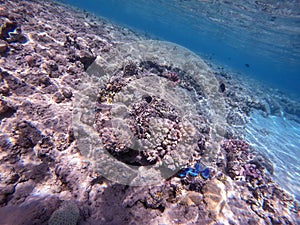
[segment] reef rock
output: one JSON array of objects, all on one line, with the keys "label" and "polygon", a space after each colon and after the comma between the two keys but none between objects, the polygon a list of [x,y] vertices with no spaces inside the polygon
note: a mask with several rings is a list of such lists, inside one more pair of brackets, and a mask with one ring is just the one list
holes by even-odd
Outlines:
[{"label": "reef rock", "polygon": [[0,53],[3,53],[7,51],[8,47],[6,42],[2,40],[0,40]]},{"label": "reef rock", "polygon": [[2,118],[11,116],[16,110],[16,108],[7,102],[1,99],[0,100],[0,120],[2,120]]},{"label": "reef rock", "polygon": [[43,224],[47,224],[47,220],[59,204],[59,201],[57,197],[49,196],[48,197],[36,198],[38,197],[32,198],[28,198],[27,201],[19,205],[11,205],[0,208],[0,219],[1,217],[0,225],[8,225],[12,224],[17,225],[24,225]]},{"label": "reef rock", "polygon": [[206,204],[206,208],[208,211],[212,219],[217,219],[222,212],[222,210],[226,203],[227,198],[226,193],[225,186],[221,181],[214,179],[213,179],[203,187],[203,191],[204,201]]}]

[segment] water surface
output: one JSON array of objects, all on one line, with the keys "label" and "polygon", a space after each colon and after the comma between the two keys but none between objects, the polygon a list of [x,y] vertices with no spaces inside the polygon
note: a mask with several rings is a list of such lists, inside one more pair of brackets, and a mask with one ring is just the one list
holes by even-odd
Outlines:
[{"label": "water surface", "polygon": [[93,12],[98,15],[127,26],[129,26],[184,46],[202,56],[209,58],[225,67],[230,67],[238,71],[261,80],[290,93],[300,95],[300,17],[300,4],[298,0],[284,1],[240,1],[178,0],[161,1],[157,0],[99,0],[77,1],[63,0],[62,2],[68,3]]}]

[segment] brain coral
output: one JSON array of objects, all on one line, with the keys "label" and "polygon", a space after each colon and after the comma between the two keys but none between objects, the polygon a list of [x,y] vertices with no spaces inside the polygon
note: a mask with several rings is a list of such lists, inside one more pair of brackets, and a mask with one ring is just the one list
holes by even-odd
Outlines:
[{"label": "brain coral", "polygon": [[66,201],[61,204],[61,206],[55,211],[54,211],[50,218],[48,222],[49,225],[76,225],[79,218],[79,210],[76,204],[70,201]]}]

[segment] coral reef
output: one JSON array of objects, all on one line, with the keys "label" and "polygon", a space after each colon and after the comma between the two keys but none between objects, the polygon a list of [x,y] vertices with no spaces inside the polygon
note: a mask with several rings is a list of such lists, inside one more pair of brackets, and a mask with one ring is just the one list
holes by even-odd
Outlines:
[{"label": "coral reef", "polygon": [[[151,166],[155,169],[161,170],[161,177],[174,175],[190,159],[206,153],[213,155],[213,152],[207,151],[205,147],[209,142],[217,144],[217,140],[213,141],[208,138],[212,131],[209,127],[211,113],[204,93],[203,84],[190,76],[181,67],[186,65],[179,59],[172,59],[179,63],[171,66],[166,63],[162,64],[160,61],[170,60],[169,55],[163,56],[161,60],[144,60],[155,54],[157,44],[166,49],[172,48],[176,51],[184,51],[177,46],[173,48],[174,44],[155,41],[142,41],[138,43],[130,43],[135,46],[120,45],[109,55],[98,56],[96,60],[87,71],[92,78],[99,81],[99,92],[95,93],[93,88],[85,87],[89,82],[90,77],[84,82],[75,102],[76,113],[73,120],[77,141],[85,146],[80,149],[90,160],[99,165],[102,175],[107,162],[102,153],[108,151],[113,158],[118,160],[117,164],[124,169],[131,168],[132,176],[136,176],[133,171],[136,166]],[[122,57],[127,48],[145,54],[138,59],[132,60]],[[90,143],[95,146],[86,149],[87,141],[84,134],[94,132],[94,137],[100,136],[100,140],[97,138]],[[206,66],[200,59],[194,72],[204,70]],[[111,175],[116,173],[111,166],[105,173]],[[201,171],[204,177],[209,177],[209,170]],[[198,79],[203,82],[210,77],[203,74],[203,79]],[[201,104],[206,105],[207,108],[201,106],[196,99],[202,98]],[[196,56],[190,55],[191,59],[198,60]],[[114,64],[102,63],[114,60]],[[173,76],[180,74],[180,83],[178,83],[179,78]],[[138,53],[131,53],[131,58]],[[96,111],[95,118],[91,112]],[[95,123],[96,132],[92,130]],[[137,48],[147,48],[142,51]],[[95,105],[95,109],[89,107]],[[101,79],[98,78],[101,72]]]},{"label": "coral reef", "polygon": [[[144,42],[149,37],[115,25],[84,12],[50,1],[1,1],[0,14],[0,169],[0,225],[39,224],[121,224],[299,224],[299,207],[293,198],[272,181],[271,175],[274,171],[272,164],[265,156],[256,152],[241,137],[240,129],[247,121],[252,109],[259,109],[268,114],[278,114],[282,109],[291,115],[299,115],[299,104],[281,94],[275,96],[264,89],[258,89],[241,87],[241,81],[220,69],[213,70],[197,57],[175,45],[157,41]],[[108,164],[112,170],[107,173],[119,177],[129,176],[129,182],[117,183],[102,170]],[[128,46],[132,47],[132,55],[145,54],[138,59],[127,55]],[[154,177],[155,185],[145,185],[149,178]],[[213,125],[225,126],[226,131],[224,138],[220,128]],[[184,176],[177,177],[181,170],[185,171]],[[105,150],[109,153],[103,157],[101,150]],[[222,120],[217,120],[216,114],[221,115]],[[105,65],[100,58],[109,60]],[[203,168],[196,162],[203,162]],[[163,175],[158,177],[157,170]]]},{"label": "coral reef", "polygon": [[[219,158],[225,158],[226,160],[221,160],[216,164],[222,169],[224,173],[229,175],[233,179],[238,181],[238,185],[242,186],[248,189],[250,193],[241,198],[250,205],[252,210],[267,223],[285,223],[292,223],[290,219],[277,212],[284,211],[285,206],[291,209],[299,210],[298,203],[277,185],[272,180],[269,175],[265,173],[266,168],[263,166],[269,164],[263,162],[262,158],[250,149],[249,144],[242,140],[235,140],[231,139],[227,140],[224,140],[222,147],[221,155],[225,154]],[[258,156],[260,160],[257,160]]]}]

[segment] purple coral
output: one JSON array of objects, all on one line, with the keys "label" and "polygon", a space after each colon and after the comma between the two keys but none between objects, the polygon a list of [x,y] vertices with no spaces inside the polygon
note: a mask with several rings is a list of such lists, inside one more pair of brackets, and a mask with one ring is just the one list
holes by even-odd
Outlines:
[{"label": "purple coral", "polygon": [[242,175],[247,169],[251,172],[250,168],[243,168],[242,165],[249,160],[249,155],[250,157],[249,151],[249,147],[248,143],[243,140],[238,140],[230,139],[228,140],[224,140],[222,145],[222,149],[225,150],[226,158],[227,161],[226,166],[226,171],[233,180],[236,176]]},{"label": "purple coral", "polygon": [[257,178],[261,177],[261,172],[257,167],[255,164],[248,163],[246,164],[242,167],[240,171],[240,175],[245,176],[245,177],[249,176],[253,178]]},{"label": "purple coral", "polygon": [[180,78],[178,73],[171,71],[167,71],[163,73],[163,76],[167,78],[169,80],[175,82],[176,85],[180,83]]},{"label": "purple coral", "polygon": [[228,152],[232,152],[235,153],[243,151],[244,152],[248,152],[249,148],[249,144],[246,141],[242,140],[238,140],[230,139],[228,140],[224,140],[223,143],[222,147]]}]

